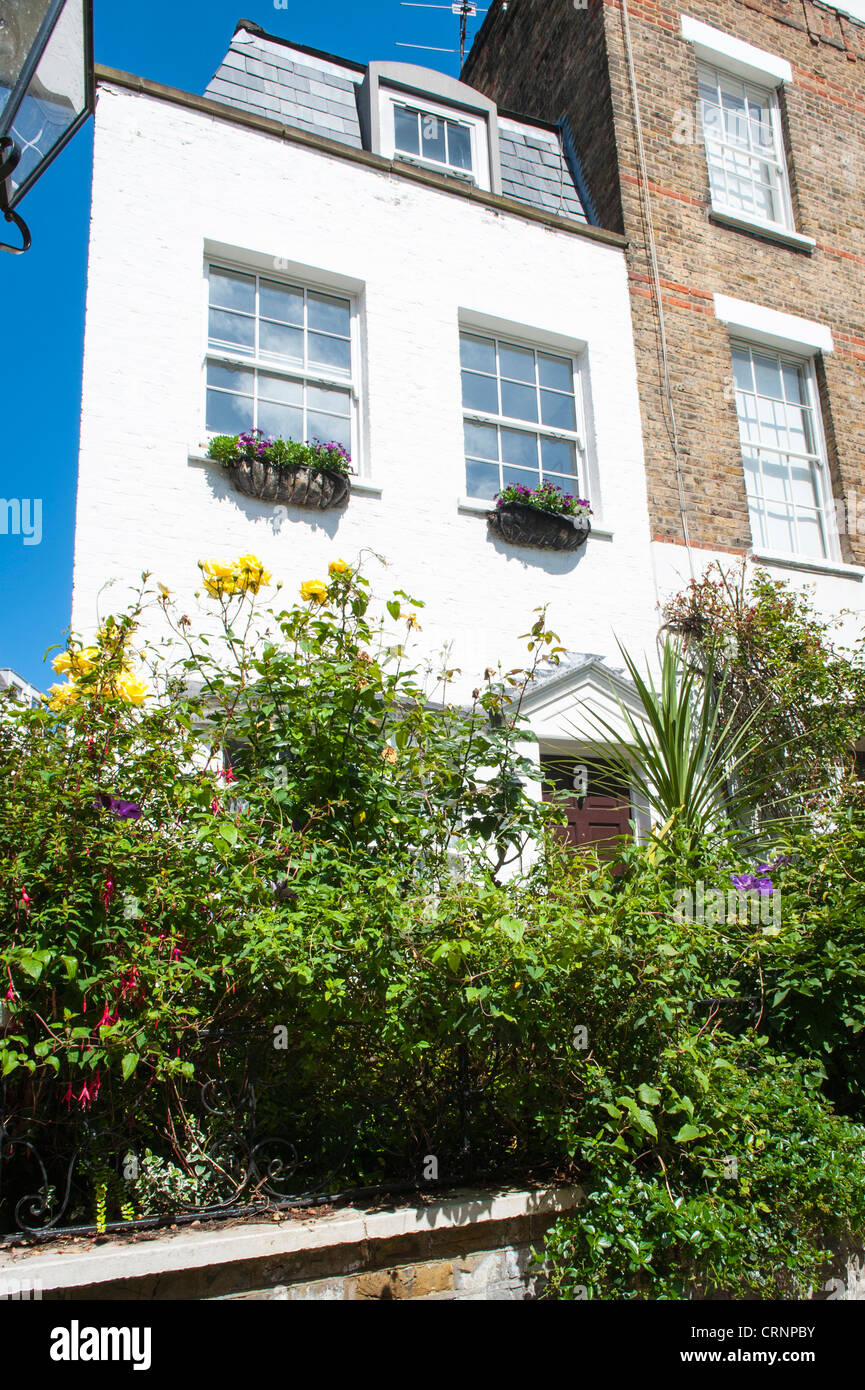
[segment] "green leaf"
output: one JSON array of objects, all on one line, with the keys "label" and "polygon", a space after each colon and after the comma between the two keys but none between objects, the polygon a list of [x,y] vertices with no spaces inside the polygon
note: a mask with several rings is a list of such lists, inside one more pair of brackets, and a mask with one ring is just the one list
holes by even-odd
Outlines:
[{"label": "green leaf", "polygon": [[121,1067],[123,1080],[128,1080],[137,1067],[140,1059],[140,1054],[136,1053],[127,1053],[122,1059]]},{"label": "green leaf", "polygon": [[704,1132],[694,1125],[687,1123],[682,1126],[674,1137],[674,1142],[681,1143],[685,1143],[698,1138],[702,1136]]},{"label": "green leaf", "polygon": [[661,1100],[661,1093],[656,1089],[645,1084],[640,1084],[638,1088],[638,1095],[645,1105],[655,1106],[659,1104]]}]

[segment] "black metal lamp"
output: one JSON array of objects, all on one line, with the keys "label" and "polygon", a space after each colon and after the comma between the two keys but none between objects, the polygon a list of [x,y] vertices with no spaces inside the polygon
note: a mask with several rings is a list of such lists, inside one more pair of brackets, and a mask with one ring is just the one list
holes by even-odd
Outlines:
[{"label": "black metal lamp", "polygon": [[28,250],[32,242],[28,227],[15,208],[53,160],[79,130],[94,109],[94,81],[92,0],[0,0],[0,214],[18,229],[23,243],[19,246],[0,241],[0,248],[18,254]]}]

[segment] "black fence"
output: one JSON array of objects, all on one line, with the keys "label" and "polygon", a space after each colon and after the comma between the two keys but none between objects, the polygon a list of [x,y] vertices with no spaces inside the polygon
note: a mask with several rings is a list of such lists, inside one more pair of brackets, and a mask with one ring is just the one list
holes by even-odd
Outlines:
[{"label": "black fence", "polygon": [[524,1176],[532,1169],[531,1145],[521,1139],[521,1121],[507,1114],[507,1066],[474,1064],[466,1043],[427,1053],[407,1067],[394,1066],[392,1052],[377,1054],[374,1040],[335,1037],[324,1064],[285,1028],[201,1033],[191,1056],[195,1074],[185,1075],[177,1058],[177,1075],[156,1083],[80,1074],[74,1083],[56,1076],[0,1082],[0,1241],[135,1229],[212,1218],[231,1218],[274,1209]]}]

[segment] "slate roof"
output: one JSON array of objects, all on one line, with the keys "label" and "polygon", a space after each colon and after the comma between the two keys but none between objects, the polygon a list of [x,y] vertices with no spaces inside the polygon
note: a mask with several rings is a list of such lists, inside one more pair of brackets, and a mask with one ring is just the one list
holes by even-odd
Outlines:
[{"label": "slate roof", "polygon": [[[205,92],[215,100],[345,144],[360,150],[363,146],[357,106],[357,89],[364,80],[365,68],[351,62],[289,44],[255,29],[239,26],[227,54]],[[571,143],[555,128],[509,116],[499,121],[502,194],[546,212],[581,222],[595,221]]]}]

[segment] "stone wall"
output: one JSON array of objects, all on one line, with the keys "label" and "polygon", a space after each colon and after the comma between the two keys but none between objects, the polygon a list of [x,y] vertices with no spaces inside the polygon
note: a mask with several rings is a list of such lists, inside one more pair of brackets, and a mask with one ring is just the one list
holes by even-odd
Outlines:
[{"label": "stone wall", "polygon": [[272,1300],[524,1300],[536,1297],[542,1284],[542,1267],[532,1259],[533,1249],[542,1249],[545,1232],[561,1213],[575,1209],[582,1197],[577,1187],[526,1191],[465,1191],[421,1201],[359,1209],[341,1207],[327,1212],[277,1212],[270,1221],[239,1222],[223,1228],[182,1229],[109,1238],[69,1240],[33,1248],[18,1246],[0,1251],[0,1290],[27,1286],[43,1300],[69,1301],[213,1299]]}]

